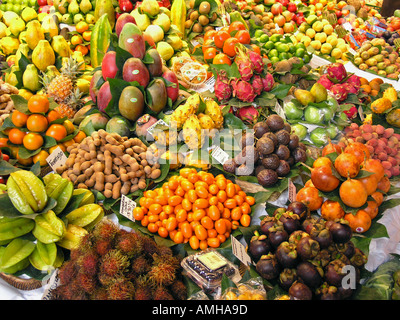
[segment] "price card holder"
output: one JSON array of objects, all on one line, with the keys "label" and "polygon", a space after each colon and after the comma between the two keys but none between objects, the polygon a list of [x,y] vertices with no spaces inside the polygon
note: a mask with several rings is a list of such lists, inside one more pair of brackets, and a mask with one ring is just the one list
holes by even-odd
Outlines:
[{"label": "price card holder", "polygon": [[67,157],[60,147],[57,147],[46,159],[47,162],[54,172],[57,168],[63,166],[67,160]]},{"label": "price card holder", "polygon": [[290,202],[294,202],[296,199],[296,197],[297,191],[295,186],[291,179],[289,177],[288,182],[288,198]]},{"label": "price card holder", "polygon": [[248,266],[253,263],[249,255],[247,254],[246,249],[243,244],[232,235],[231,234],[232,252],[245,266]]},{"label": "price card holder", "polygon": [[123,195],[121,197],[120,208],[119,213],[125,217],[132,221],[136,221],[135,220],[133,216],[133,210],[136,206],[136,202],[128,198],[127,196]]},{"label": "price card holder", "polygon": [[219,163],[223,165],[229,158],[229,155],[223,150],[218,146],[216,146],[215,148],[214,146],[212,153],[211,152],[212,157],[218,161]]}]

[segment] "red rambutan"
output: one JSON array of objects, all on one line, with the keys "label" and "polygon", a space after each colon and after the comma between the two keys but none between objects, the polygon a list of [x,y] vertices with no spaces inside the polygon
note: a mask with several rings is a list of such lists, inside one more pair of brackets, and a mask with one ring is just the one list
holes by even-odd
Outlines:
[{"label": "red rambutan", "polygon": [[97,282],[94,276],[81,272],[79,272],[77,276],[77,280],[80,286],[85,292],[90,294],[91,293],[94,291],[97,285]]},{"label": "red rambutan", "polygon": [[97,287],[90,296],[90,299],[93,300],[108,300],[109,298],[109,296],[106,288],[102,287]]},{"label": "red rambutan", "polygon": [[133,299],[134,293],[134,287],[133,283],[125,278],[122,278],[124,277],[116,279],[110,286],[108,286],[107,290],[109,294],[109,298],[112,300],[129,300]]},{"label": "red rambutan", "polygon": [[132,261],[131,265],[131,269],[132,273],[136,276],[138,275],[142,275],[146,273],[151,269],[151,265],[148,260],[144,256],[140,256],[138,257]]},{"label": "red rambutan", "polygon": [[153,300],[174,300],[173,296],[172,296],[166,288],[162,286],[157,286],[153,292]]},{"label": "red rambutan", "polygon": [[98,267],[99,257],[94,250],[89,250],[80,257],[78,258],[77,262],[79,266],[80,271],[87,274],[92,276],[96,274],[98,270]]},{"label": "red rambutan", "polygon": [[135,280],[134,284],[135,288],[134,300],[152,300],[152,294],[151,287],[148,280],[145,276],[140,276],[135,279]]},{"label": "red rambutan", "polygon": [[147,236],[143,236],[142,239],[142,244],[144,253],[151,257],[156,253],[159,253],[159,247],[152,238],[151,238]]},{"label": "red rambutan", "polygon": [[161,262],[157,264],[152,266],[150,270],[147,274],[152,284],[157,285],[163,285],[167,286],[172,284],[174,281],[176,277],[176,267],[173,265],[167,262]]},{"label": "red rambutan", "polygon": [[76,276],[78,271],[76,266],[75,261],[69,260],[70,261],[65,261],[61,267],[60,266],[58,277],[59,275],[60,283],[63,285],[65,285],[71,282]]},{"label": "red rambutan", "polygon": [[180,280],[175,280],[169,288],[170,291],[173,297],[177,300],[186,300],[187,298],[187,289],[185,284]]},{"label": "red rambutan", "polygon": [[99,269],[101,273],[104,273],[110,276],[114,276],[120,273],[122,273],[126,271],[130,264],[130,262],[127,256],[123,254],[120,250],[114,249],[112,250],[111,250],[105,255],[100,259],[100,269]]},{"label": "red rambutan", "polygon": [[112,243],[107,239],[98,239],[94,245],[96,253],[100,255],[100,256],[104,256],[106,253],[112,249]]},{"label": "red rambutan", "polygon": [[101,239],[107,239],[111,241],[116,235],[120,230],[119,226],[111,220],[107,219],[108,218],[103,218],[101,221],[96,224],[94,228],[92,233],[96,240]]},{"label": "red rambutan", "polygon": [[121,232],[116,236],[115,241],[115,248],[120,250],[123,253],[129,256],[129,257],[133,257],[139,255],[142,251],[143,250],[142,245],[141,238],[137,233],[131,232]]}]

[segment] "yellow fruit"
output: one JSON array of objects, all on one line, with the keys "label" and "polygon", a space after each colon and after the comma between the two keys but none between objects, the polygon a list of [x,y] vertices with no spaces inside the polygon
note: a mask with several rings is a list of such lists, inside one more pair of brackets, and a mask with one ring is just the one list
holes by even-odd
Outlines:
[{"label": "yellow fruit", "polygon": [[320,41],[318,40],[315,40],[311,41],[310,45],[316,50],[320,50],[322,45]]},{"label": "yellow fruit", "polygon": [[347,44],[338,44],[336,47],[340,49],[342,52],[343,53],[344,53],[348,52],[348,48]]},{"label": "yellow fruit", "polygon": [[332,25],[328,24],[329,25],[325,25],[323,29],[324,32],[328,35],[334,34],[333,33],[334,29],[333,29]]},{"label": "yellow fruit", "polygon": [[316,40],[320,41],[321,43],[321,44],[326,42],[327,36],[324,32],[319,32],[318,34],[317,32],[314,38]]},{"label": "yellow fruit", "polygon": [[296,37],[297,41],[299,41],[300,42],[305,35],[304,33],[300,32],[298,32],[295,37]]},{"label": "yellow fruit", "polygon": [[334,35],[329,35],[326,40],[326,42],[332,45],[332,47],[336,47],[338,43],[338,40],[336,36]]},{"label": "yellow fruit", "polygon": [[306,35],[307,36],[303,36],[301,40],[302,43],[307,47],[310,45],[311,41],[312,41],[310,37]]},{"label": "yellow fruit", "polygon": [[324,43],[321,45],[321,49],[320,49],[322,54],[330,54],[332,50],[332,45],[328,43]]},{"label": "yellow fruit", "polygon": [[321,21],[316,21],[312,26],[313,29],[317,32],[321,32],[324,26]]},{"label": "yellow fruit", "polygon": [[307,36],[312,39],[315,37],[316,33],[316,31],[314,29],[310,28],[306,30],[306,36]]},{"label": "yellow fruit", "polygon": [[341,50],[338,48],[333,48],[330,54],[331,54],[331,56],[337,59],[340,59],[341,58],[343,54]]}]

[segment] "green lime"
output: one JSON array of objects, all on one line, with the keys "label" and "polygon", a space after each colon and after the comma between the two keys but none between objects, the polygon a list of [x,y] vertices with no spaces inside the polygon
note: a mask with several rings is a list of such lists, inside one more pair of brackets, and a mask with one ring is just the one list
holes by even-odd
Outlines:
[{"label": "green lime", "polygon": [[296,49],[302,48],[302,49],[306,50],[306,45],[305,47],[304,43],[300,42],[295,45]]},{"label": "green lime", "polygon": [[305,50],[302,48],[298,48],[295,53],[295,56],[301,58],[303,58],[305,54]]},{"label": "green lime", "polygon": [[265,43],[269,41],[269,36],[267,34],[263,34],[259,37],[259,41],[262,43]]},{"label": "green lime", "polygon": [[284,43],[282,43],[278,45],[277,44],[276,48],[278,51],[279,52],[287,52],[285,53],[289,52],[289,45]]},{"label": "green lime", "polygon": [[304,63],[306,63],[306,64],[310,62],[311,58],[310,55],[306,54],[305,54],[303,58]]},{"label": "green lime", "polygon": [[297,53],[296,52],[296,48],[293,44],[289,44],[289,52],[293,54]]},{"label": "green lime", "polygon": [[268,56],[270,58],[274,57],[278,57],[279,53],[277,50],[278,49],[273,49],[269,51]]},{"label": "green lime", "polygon": [[257,38],[263,36],[261,35],[265,35],[264,34],[263,30],[259,29],[255,31],[254,36],[255,37]]},{"label": "green lime", "polygon": [[273,34],[272,36],[271,34],[270,40],[274,42],[277,42],[281,40],[282,39],[282,35],[280,34]]},{"label": "green lime", "polygon": [[281,52],[280,54],[279,52],[279,59],[282,60],[286,60],[290,58],[290,57],[289,53],[285,52]]},{"label": "green lime", "polygon": [[266,42],[263,46],[263,48],[268,49],[266,50],[270,50],[274,48],[275,48],[275,43],[270,40]]},{"label": "green lime", "polygon": [[280,61],[279,57],[275,56],[273,57],[269,57],[272,64],[276,64],[275,63]]}]

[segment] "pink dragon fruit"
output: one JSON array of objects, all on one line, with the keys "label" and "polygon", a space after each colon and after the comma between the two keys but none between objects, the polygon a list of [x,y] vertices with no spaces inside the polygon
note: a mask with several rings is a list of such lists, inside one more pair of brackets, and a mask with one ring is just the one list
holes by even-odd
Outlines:
[{"label": "pink dragon fruit", "polygon": [[328,90],[332,89],[330,88],[335,84],[329,79],[327,74],[325,74],[321,75],[321,76],[317,82],[321,84]]},{"label": "pink dragon fruit", "polygon": [[263,86],[263,90],[267,92],[271,91],[274,86],[275,82],[273,77],[271,73],[267,72],[266,76],[263,78],[262,79]]},{"label": "pink dragon fruit", "polygon": [[357,109],[354,104],[347,110],[342,111],[345,113],[348,118],[348,119],[352,119],[356,117],[357,115],[358,110]]},{"label": "pink dragon fruit", "polygon": [[251,82],[256,95],[258,96],[259,95],[263,92],[264,88],[261,76],[256,74],[252,77],[252,81]]},{"label": "pink dragon fruit", "polygon": [[261,74],[264,69],[264,63],[261,56],[257,53],[249,50],[248,53],[249,58],[251,62],[253,70],[254,71],[259,74]]},{"label": "pink dragon fruit", "polygon": [[336,84],[331,87],[330,91],[335,98],[339,103],[343,102],[347,98],[348,94],[348,92],[346,88],[341,84]]},{"label": "pink dragon fruit", "polygon": [[354,74],[350,76],[346,81],[346,83],[350,84],[357,88],[360,88],[361,86],[361,84],[360,77]]},{"label": "pink dragon fruit", "polygon": [[232,93],[232,89],[229,83],[229,81],[225,73],[225,71],[221,71],[217,76],[217,79],[214,86],[214,91],[215,95],[219,101],[226,100],[227,100],[231,97]]},{"label": "pink dragon fruit", "polygon": [[236,112],[236,116],[243,121],[248,122],[252,124],[256,123],[259,116],[259,113],[257,109],[253,106],[246,106],[248,107],[243,107],[238,109]]},{"label": "pink dragon fruit", "polygon": [[339,63],[333,63],[328,66],[326,72],[327,70],[327,75],[332,79],[336,80],[338,82],[342,82],[347,76],[347,72],[343,64]]},{"label": "pink dragon fruit", "polygon": [[253,102],[256,96],[256,94],[251,84],[248,82],[241,79],[235,80],[237,81],[232,82],[233,92],[233,96],[244,102]]},{"label": "pink dragon fruit", "polygon": [[344,82],[346,83],[342,83],[342,86],[346,89],[348,93],[356,94],[360,93],[359,92],[360,87],[356,87],[356,86],[350,83]]},{"label": "pink dragon fruit", "polygon": [[249,81],[253,75],[253,71],[252,64],[250,60],[247,56],[243,55],[237,55],[236,59],[235,57],[235,62],[238,68],[238,70],[241,76],[241,79],[245,81]]}]

